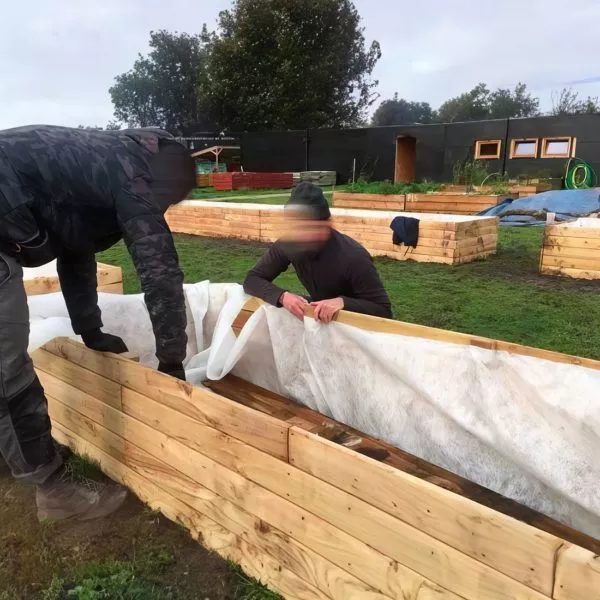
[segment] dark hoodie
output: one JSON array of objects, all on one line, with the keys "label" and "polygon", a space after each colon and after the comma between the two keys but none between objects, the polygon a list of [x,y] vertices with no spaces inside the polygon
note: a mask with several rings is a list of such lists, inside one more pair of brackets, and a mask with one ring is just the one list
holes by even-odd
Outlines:
[{"label": "dark hoodie", "polygon": [[156,338],[158,359],[166,363],[178,363],[184,359],[186,346],[186,320],[182,275],[172,237],[164,218],[168,206],[183,199],[194,184],[193,164],[188,152],[167,133],[160,130],[99,131],[46,126],[29,126],[0,132],[0,250],[14,256],[23,266],[36,266],[57,259],[60,282],[75,332],[79,333],[103,326],[97,303],[95,253],[106,249],[124,239],[139,275]]}]

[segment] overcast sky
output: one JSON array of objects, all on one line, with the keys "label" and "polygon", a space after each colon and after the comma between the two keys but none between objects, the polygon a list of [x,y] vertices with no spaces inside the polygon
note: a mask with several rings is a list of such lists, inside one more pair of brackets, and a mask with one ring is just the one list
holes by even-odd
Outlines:
[{"label": "overcast sky", "polygon": [[[597,27],[600,23],[600,0],[580,0],[573,4],[558,0],[430,0],[426,3],[402,0],[355,0],[365,27],[367,40],[378,39],[384,52],[375,72],[382,100],[396,92],[410,100],[428,101],[436,108],[443,100],[467,90],[481,80],[493,87],[512,87],[519,81],[525,82],[540,99],[542,110],[551,108],[551,92],[571,83],[581,96],[600,95],[600,48],[598,44]],[[214,29],[218,12],[232,4],[229,0],[38,0],[34,3],[4,1],[2,9],[2,34],[0,38],[0,128],[39,123],[70,125],[105,125],[113,116],[108,90],[116,75],[131,68],[138,52],[146,53],[149,31],[159,29],[197,33],[204,22]]]}]

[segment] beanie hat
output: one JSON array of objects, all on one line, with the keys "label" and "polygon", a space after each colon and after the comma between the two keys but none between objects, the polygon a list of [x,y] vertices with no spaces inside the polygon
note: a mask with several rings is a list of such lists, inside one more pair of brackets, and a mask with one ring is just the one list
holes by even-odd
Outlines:
[{"label": "beanie hat", "polygon": [[307,218],[318,220],[328,220],[331,216],[329,206],[320,187],[310,182],[304,181],[296,185],[292,191],[290,199],[285,207],[299,209],[307,213]]}]

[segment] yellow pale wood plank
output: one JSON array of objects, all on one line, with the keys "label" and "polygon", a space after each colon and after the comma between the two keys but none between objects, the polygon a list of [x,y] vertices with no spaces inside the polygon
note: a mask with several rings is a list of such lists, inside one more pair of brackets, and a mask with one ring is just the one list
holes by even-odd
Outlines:
[{"label": "yellow pale wood plank", "polygon": [[58,426],[55,435],[60,442],[68,445],[77,452],[88,455],[98,461],[103,469],[108,475],[132,489],[136,495],[153,509],[161,511],[167,518],[180,524],[190,531],[193,537],[207,548],[240,565],[247,574],[257,579],[289,600],[327,600],[326,596],[280,565],[271,557],[210,519],[194,510],[173,496],[169,495],[151,481],[139,475],[84,439],[65,428]]},{"label": "yellow pale wood plank", "polygon": [[543,250],[545,256],[551,256],[559,258],[570,258],[592,260],[596,260],[600,261],[600,251],[592,248],[584,247],[572,247],[555,245],[553,246],[545,246]]},{"label": "yellow pale wood plank", "polygon": [[544,248],[548,249],[552,247],[565,248],[578,248],[597,251],[600,251],[600,238],[574,238],[559,236],[546,236],[544,242]]},{"label": "yellow pale wood plank", "polygon": [[[387,557],[360,541],[286,499],[270,491],[180,442],[108,406],[98,406],[101,402],[67,384],[60,382],[70,393],[70,408],[89,418],[77,426],[77,420],[73,418],[73,425],[81,435],[90,435],[100,427],[104,427],[138,446],[159,460],[171,465],[190,478],[285,533],[364,582],[394,599],[403,600],[415,600],[425,587],[441,593],[440,598],[457,600],[457,596],[432,583],[422,576]],[[50,414],[60,424],[62,416],[57,413],[59,402],[50,402]],[[220,444],[224,451],[231,453],[228,447],[233,439],[223,439]],[[272,459],[276,463],[285,467],[285,463]]]},{"label": "yellow pale wood plank", "polygon": [[[600,370],[600,361],[564,354],[542,349],[519,345],[514,343],[477,336],[388,319],[344,311],[340,311],[334,320],[341,323],[370,331],[402,335],[462,345],[469,345],[491,350],[503,351],[508,353],[538,358],[554,362],[577,365]],[[244,310],[253,311],[257,305],[264,304],[259,300],[254,298],[244,306]],[[307,316],[312,316],[312,310],[309,306],[306,311]]]},{"label": "yellow pale wood plank", "polygon": [[117,283],[107,284],[98,287],[97,291],[103,293],[123,294],[123,282],[119,282]]},{"label": "yellow pale wood plank", "polygon": [[542,259],[541,273],[548,275],[563,276],[579,279],[588,279],[586,280],[600,279],[600,270],[587,270],[557,267],[553,266],[546,266]]},{"label": "yellow pale wood plank", "polygon": [[293,428],[290,432],[290,463],[321,480],[326,481],[411,525],[532,588],[549,596],[552,592],[555,556],[562,540],[445,489],[359,454],[301,429]]},{"label": "yellow pale wood plank", "polygon": [[288,425],[272,417],[258,412],[204,389],[168,376],[117,355],[96,353],[71,340],[61,339],[47,346],[48,351],[89,370],[108,378],[175,409],[184,414],[227,433],[252,445],[256,445],[266,452],[287,461],[288,453]]},{"label": "yellow pale wood plank", "polygon": [[523,598],[542,598],[497,572],[416,529],[330,485],[242,443],[227,437],[215,430],[186,417],[143,396],[123,390],[123,411],[136,419],[199,452],[261,486],[295,503],[427,578],[459,595],[476,600],[488,598],[511,598],[513,593],[521,593]]},{"label": "yellow pale wood plank", "polygon": [[545,229],[545,234],[548,236],[552,236],[558,238],[585,238],[595,240],[600,240],[600,228],[582,227],[567,227],[559,225],[548,225]]},{"label": "yellow pale wood plank", "polygon": [[592,258],[586,258],[562,256],[562,257],[553,255],[548,252],[544,251],[543,260],[543,264],[547,266],[573,269],[588,270],[600,270],[600,255]]},{"label": "yellow pale wood plank", "polygon": [[567,544],[560,553],[557,562],[555,588],[553,598],[557,600],[600,600],[600,556],[577,546]]},{"label": "yellow pale wood plank", "polygon": [[333,600],[384,600],[388,598],[293,539],[179,472],[172,466],[153,457],[143,450],[95,423],[69,407],[52,399],[53,419],[69,430],[83,430],[83,434],[87,440],[139,475],[153,482],[166,492],[250,543],[311,585],[324,592]]},{"label": "yellow pale wood plank", "polygon": [[122,282],[122,271],[121,267],[99,263],[97,265],[97,280],[98,286],[106,286],[110,284],[116,284]]},{"label": "yellow pale wood plank", "polygon": [[[117,408],[121,408],[121,384],[106,378],[80,366],[74,362],[53,354],[41,348],[31,354],[36,370],[45,372],[81,390],[91,394],[105,403]],[[68,401],[68,397],[63,400]]]}]

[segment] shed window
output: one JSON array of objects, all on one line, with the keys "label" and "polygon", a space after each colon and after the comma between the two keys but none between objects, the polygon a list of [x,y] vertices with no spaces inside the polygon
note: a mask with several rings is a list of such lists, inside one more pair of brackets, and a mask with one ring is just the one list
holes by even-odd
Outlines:
[{"label": "shed window", "polygon": [[535,138],[531,138],[527,139],[513,139],[511,142],[511,147],[510,158],[537,158],[538,140]]},{"label": "shed window", "polygon": [[479,140],[475,142],[475,159],[500,159],[501,140]]},{"label": "shed window", "polygon": [[567,158],[571,156],[571,152],[575,142],[575,138],[567,137],[545,138],[542,141],[542,152],[541,154],[542,158]]}]

